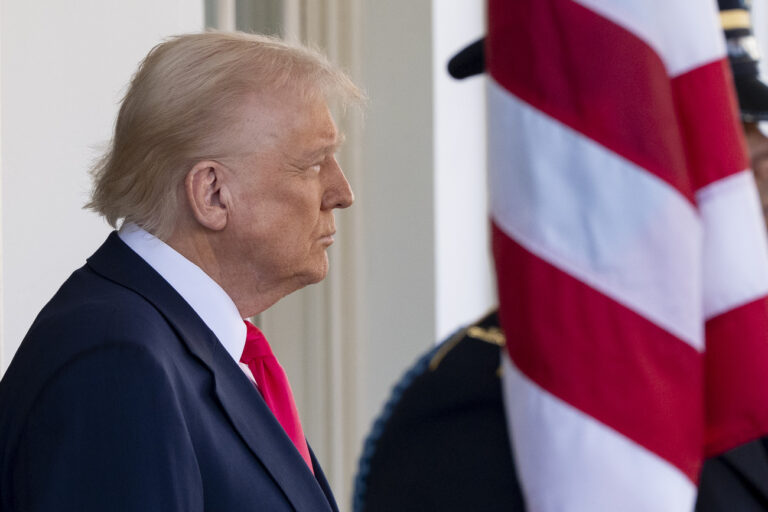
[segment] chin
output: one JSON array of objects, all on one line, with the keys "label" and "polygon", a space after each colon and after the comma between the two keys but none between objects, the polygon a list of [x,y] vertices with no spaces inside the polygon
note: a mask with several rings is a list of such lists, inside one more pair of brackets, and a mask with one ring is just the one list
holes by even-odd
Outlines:
[{"label": "chin", "polygon": [[327,274],[327,268],[315,271],[310,273],[305,274],[304,279],[306,285],[315,284],[320,282],[326,278]]},{"label": "chin", "polygon": [[300,272],[294,273],[292,280],[299,285],[297,289],[303,288],[303,287],[321,282],[325,278],[327,273],[327,269],[322,269],[319,268],[315,269],[306,269]]},{"label": "chin", "polygon": [[314,265],[306,267],[301,271],[294,274],[301,287],[321,282],[328,275],[329,265],[327,255],[323,254],[324,258],[320,261],[319,261]]}]

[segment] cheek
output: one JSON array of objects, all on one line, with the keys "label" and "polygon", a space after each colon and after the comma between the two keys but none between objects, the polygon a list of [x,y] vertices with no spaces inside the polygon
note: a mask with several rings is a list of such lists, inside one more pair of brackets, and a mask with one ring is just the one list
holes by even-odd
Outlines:
[{"label": "cheek", "polygon": [[768,158],[764,158],[753,162],[753,168],[756,178],[758,182],[762,181],[764,182],[768,180]]},{"label": "cheek", "polygon": [[306,194],[296,194],[283,198],[279,207],[283,216],[282,220],[288,224],[292,224],[297,228],[303,228],[308,231],[314,228],[320,214],[320,200],[312,195]]},{"label": "cheek", "polygon": [[762,198],[765,194],[768,191],[768,161],[764,161],[755,164],[753,169],[756,182]]},{"label": "cheek", "polygon": [[[243,220],[247,220],[248,230],[252,236],[258,236],[263,242],[282,247],[311,237],[318,228],[321,204],[321,195],[317,186],[310,181],[295,182],[288,184],[263,184],[259,187],[254,187],[254,193],[242,198],[241,206],[245,206],[247,212]],[[270,193],[262,193],[268,189]]]},{"label": "cheek", "polygon": [[283,252],[301,252],[306,249],[306,243],[312,240],[318,230],[318,224],[319,208],[315,208],[308,202],[295,197],[293,199],[273,202],[265,213],[261,224],[265,231],[270,243],[280,247]]}]

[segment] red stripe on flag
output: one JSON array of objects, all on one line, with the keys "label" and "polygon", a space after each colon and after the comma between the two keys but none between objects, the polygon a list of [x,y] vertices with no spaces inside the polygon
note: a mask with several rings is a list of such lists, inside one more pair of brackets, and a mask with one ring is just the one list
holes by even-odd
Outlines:
[{"label": "red stripe on flag", "polygon": [[749,168],[746,144],[743,136],[729,63],[723,59],[698,68],[675,78],[672,85],[689,165],[694,183],[694,189],[697,190],[718,180]]},{"label": "red stripe on flag", "polygon": [[693,203],[693,189],[688,173],[670,80],[661,59],[646,43],[620,26],[569,0],[490,0],[487,45],[487,61],[490,74],[507,90],[533,106],[649,171],[672,186]]},{"label": "red stripe on flag", "polygon": [[529,252],[501,231],[494,223],[492,233],[500,302],[503,306],[500,313],[511,358],[522,372],[544,389],[678,467],[694,483],[698,478],[703,438],[703,407],[700,401],[703,365],[702,356],[690,346],[649,321]]},{"label": "red stripe on flag", "polygon": [[708,428],[705,447],[706,455],[712,455],[723,452],[738,444],[763,436],[768,422],[768,388],[765,383],[768,370],[768,299],[762,298],[710,319],[706,325],[706,337],[707,341],[705,357],[707,405],[706,413]]}]

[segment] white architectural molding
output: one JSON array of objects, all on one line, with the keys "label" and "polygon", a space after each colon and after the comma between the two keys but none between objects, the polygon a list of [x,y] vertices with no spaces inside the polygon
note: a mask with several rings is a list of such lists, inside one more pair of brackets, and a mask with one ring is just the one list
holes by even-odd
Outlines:
[{"label": "white architectural molding", "polygon": [[236,0],[216,0],[216,21],[217,29],[224,31],[234,31],[236,28]]},{"label": "white architectural molding", "polygon": [[301,41],[301,0],[283,0],[283,30],[282,37],[289,41]]}]

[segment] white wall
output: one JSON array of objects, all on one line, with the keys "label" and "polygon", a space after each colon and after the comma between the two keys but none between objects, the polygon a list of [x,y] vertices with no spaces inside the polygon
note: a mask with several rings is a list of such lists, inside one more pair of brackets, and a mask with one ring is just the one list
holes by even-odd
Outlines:
[{"label": "white wall", "polygon": [[353,209],[361,224],[363,300],[360,329],[366,418],[378,415],[393,385],[424,351],[455,328],[480,316],[494,301],[488,253],[485,191],[484,90],[481,76],[458,83],[447,76],[446,65],[449,57],[485,32],[483,3],[476,0],[390,1],[367,0],[362,3],[362,53],[360,79],[370,98],[363,135],[361,166],[354,184],[359,199]]},{"label": "white wall", "polygon": [[435,280],[436,342],[445,338],[457,328],[477,319],[496,303],[490,254],[487,203],[486,155],[485,74],[459,81],[450,77],[445,68],[449,59],[468,44],[483,36],[486,31],[484,3],[473,0],[434,0],[433,5],[433,32],[434,150]]},{"label": "white wall", "polygon": [[37,313],[66,277],[94,251],[110,230],[95,214],[81,210],[89,189],[88,167],[109,139],[121,94],[141,58],[164,36],[202,29],[203,4],[200,0],[63,1],[57,0],[2,0],[0,7],[0,106],[0,140],[2,196],[0,202],[2,273],[0,279],[2,329],[0,333],[0,373],[5,369],[23,336]]}]

